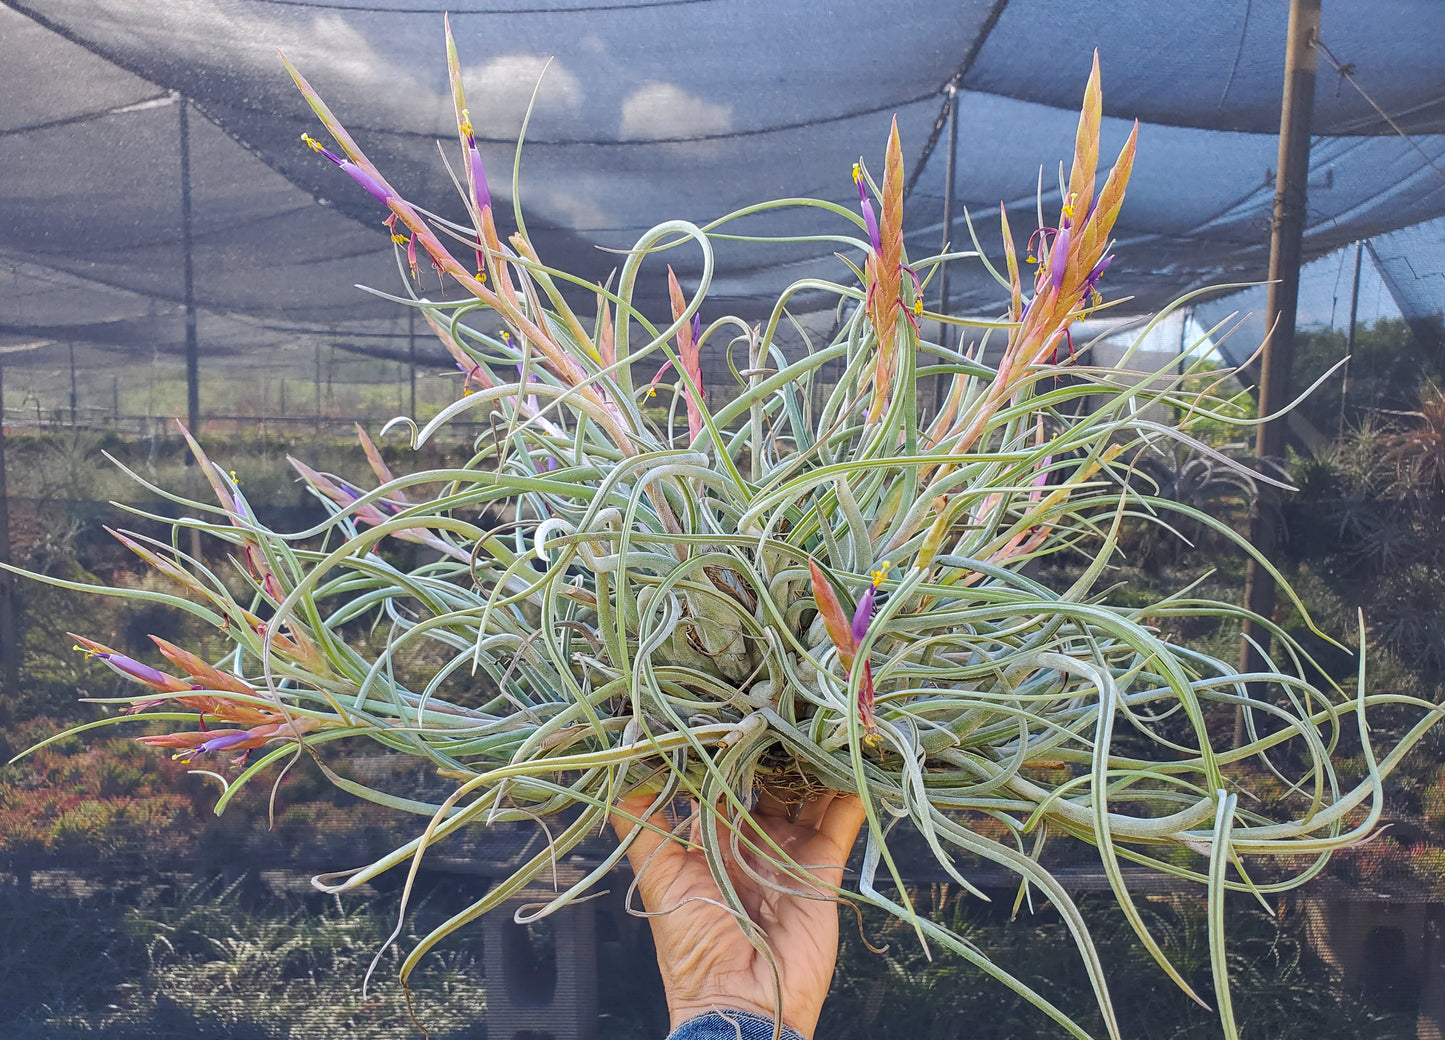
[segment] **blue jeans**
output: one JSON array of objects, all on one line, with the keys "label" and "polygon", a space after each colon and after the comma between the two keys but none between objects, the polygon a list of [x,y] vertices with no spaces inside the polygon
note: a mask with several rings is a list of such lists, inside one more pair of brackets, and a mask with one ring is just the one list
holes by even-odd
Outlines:
[{"label": "blue jeans", "polygon": [[[711,1011],[688,1020],[671,1033],[666,1040],[772,1040],[774,1025],[773,1021],[751,1012],[730,1009]],[[784,1026],[781,1034],[782,1040],[804,1040],[797,1032]]]}]

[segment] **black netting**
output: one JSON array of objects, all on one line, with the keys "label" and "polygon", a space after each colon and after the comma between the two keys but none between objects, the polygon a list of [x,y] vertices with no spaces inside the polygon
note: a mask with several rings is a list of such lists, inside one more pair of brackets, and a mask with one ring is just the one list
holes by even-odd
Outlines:
[{"label": "black netting", "polygon": [[1445,333],[1441,330],[1445,317],[1445,217],[1388,234],[1370,241],[1370,255],[1412,331],[1423,346],[1438,353],[1445,350]]},{"label": "black netting", "polygon": [[[1000,200],[1018,232],[1033,227],[1033,182],[1042,167],[1046,203],[1072,145],[1076,104],[1094,47],[1105,70],[1105,154],[1116,151],[1134,118],[1142,119],[1139,161],[1119,228],[1121,255],[1105,288],[1151,308],[1194,286],[1264,277],[1286,19],[1282,7],[1232,0],[1169,7],[1132,0],[1098,0],[1061,10],[1043,0],[958,0],[902,5],[881,24],[875,4],[676,3],[518,3],[448,5],[496,198],[508,209],[513,142],[538,75],[550,55],[523,158],[522,189],[530,232],[543,257],[589,278],[605,278],[640,232],[663,217],[702,221],[769,196],[810,195],[854,205],[848,167],[860,151],[876,159],[895,112],[915,179],[907,214],[911,253],[924,256],[940,248],[946,138],[938,135],[947,82],[959,84],[958,208],[950,240],[966,248],[965,207],[988,250],[996,250]],[[455,148],[441,50],[440,4],[199,1],[180,6],[133,1],[4,0],[0,23],[0,345],[81,343],[111,351],[115,362],[172,355],[183,348],[180,107],[188,106],[193,268],[203,354],[270,363],[276,351],[342,347],[409,359],[412,342],[393,305],[357,291],[357,282],[395,290],[398,267],[372,199],[297,141],[318,125],[275,57],[279,45],[298,63],[400,190],[426,207],[454,217],[462,213],[434,142]],[[1321,37],[1414,141],[1401,139],[1350,84],[1321,62],[1305,247],[1309,257],[1440,217],[1445,205],[1445,58],[1434,43],[1445,31],[1445,8],[1428,1],[1329,3]],[[756,316],[790,279],[848,276],[829,242],[768,246],[719,242],[712,294],[717,305]],[[1445,274],[1428,224],[1400,251],[1411,271],[1388,278],[1425,295]],[[992,313],[999,290],[973,265],[959,263],[951,281],[955,308]],[[826,212],[802,208],[768,221],[768,234],[838,234],[854,229]],[[661,261],[638,289],[643,305],[663,309]],[[701,270],[695,249],[666,256],[686,281]],[[422,365],[445,359],[422,344]]]}]

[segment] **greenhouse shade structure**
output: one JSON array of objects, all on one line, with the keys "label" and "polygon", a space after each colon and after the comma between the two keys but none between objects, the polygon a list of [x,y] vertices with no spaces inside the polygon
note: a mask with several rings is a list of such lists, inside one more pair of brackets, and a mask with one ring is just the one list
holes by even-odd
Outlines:
[{"label": "greenhouse shade structure", "polygon": [[[1057,163],[1070,149],[1079,91],[1096,47],[1105,73],[1105,153],[1141,120],[1139,159],[1117,234],[1127,261],[1110,270],[1110,296],[1133,296],[1142,311],[1196,286],[1261,279],[1266,269],[1287,5],[1221,0],[1179,5],[1141,0],[929,0],[893,7],[882,25],[875,4],[580,0],[431,3],[412,0],[198,0],[166,5],[129,0],[4,0],[0,12],[0,347],[40,342],[101,344],[118,361],[183,349],[185,277],[179,113],[188,112],[191,271],[201,354],[246,354],[315,337],[398,359],[409,351],[405,320],[390,302],[358,292],[357,283],[397,290],[399,266],[373,200],[298,140],[320,128],[283,69],[277,47],[301,67],[374,160],[409,198],[452,218],[464,214],[435,142],[455,149],[442,56],[442,13],[449,11],[499,212],[510,210],[512,157],[524,113],[540,80],[519,174],[530,233],[543,257],[602,281],[644,228],[676,216],[701,222],[767,197],[806,195],[852,203],[851,165],[861,154],[876,165],[890,118],[898,116],[910,176],[907,227],[911,255],[940,249],[950,103],[959,106],[953,248],[969,248],[968,213],[987,251],[997,246],[1000,201],[1016,229],[1033,226],[1037,178],[1047,207],[1057,207]],[[1445,7],[1432,0],[1327,0],[1320,37],[1350,79],[1322,60],[1314,113],[1306,258],[1442,217],[1445,207]],[[719,243],[711,298],[748,314],[791,279],[847,274],[830,243]],[[1437,225],[1373,256],[1418,313],[1440,310],[1445,282]],[[954,311],[997,312],[999,288],[963,262],[949,280]],[[769,234],[836,234],[839,220],[813,208],[770,223]],[[662,258],[638,297],[665,309]],[[697,254],[675,249],[666,257],[684,281],[697,278]]]}]

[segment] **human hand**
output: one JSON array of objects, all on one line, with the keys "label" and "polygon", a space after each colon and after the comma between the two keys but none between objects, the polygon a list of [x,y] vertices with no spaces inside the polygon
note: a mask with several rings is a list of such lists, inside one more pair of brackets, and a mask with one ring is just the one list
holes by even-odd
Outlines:
[{"label": "human hand", "polygon": [[[774,956],[781,979],[782,1007],[777,1009],[773,973],[767,958],[750,942],[740,922],[727,907],[700,848],[700,829],[694,817],[688,842],[643,828],[628,852],[652,929],[673,1028],[711,1009],[739,1009],[777,1019],[805,1037],[812,1037],[833,974],[838,952],[838,914],[830,889],[839,887],[847,857],[866,816],[858,796],[826,793],[814,796],[792,810],[765,793],[751,813],[755,826],[743,832],[754,844],[772,854],[760,830],[816,880],[794,877],[740,844],[748,868],[769,881],[800,894],[786,894],[762,885],[737,863],[730,848],[722,850],[729,877],[751,921],[758,926]],[[639,819],[650,807],[654,798],[637,794],[619,802],[620,811]],[[626,837],[638,824],[617,813],[611,819],[619,837]],[[663,833],[674,828],[662,812],[649,821]]]}]

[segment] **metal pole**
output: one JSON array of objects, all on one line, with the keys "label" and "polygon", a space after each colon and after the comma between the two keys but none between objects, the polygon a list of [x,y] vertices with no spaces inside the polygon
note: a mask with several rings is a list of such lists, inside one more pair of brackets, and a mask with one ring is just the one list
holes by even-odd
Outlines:
[{"label": "metal pole", "polygon": [[1342,434],[1343,430],[1348,391],[1350,360],[1353,356],[1356,340],[1356,331],[1363,248],[1364,243],[1361,239],[1356,244],[1354,273],[1352,286],[1348,328],[1345,349],[1345,363],[1342,380],[1338,434]]},{"label": "metal pole", "polygon": [[[1185,358],[1188,345],[1187,339],[1189,322],[1192,316],[1192,310],[1180,310],[1180,332],[1179,343],[1176,355],[1175,370],[1176,375],[1181,381],[1186,368]],[[1181,422],[1185,412],[1182,403],[1175,405],[1173,410],[1175,423]]]},{"label": "metal pole", "polygon": [[[183,304],[185,320],[185,339],[188,425],[193,436],[200,436],[200,414],[198,376],[198,348],[197,323],[194,293],[191,181],[187,99],[181,96],[179,107],[179,121],[183,271]],[[192,461],[188,455],[188,464]]]},{"label": "metal pole", "polygon": [[414,420],[417,414],[416,386],[417,376],[416,364],[417,360],[415,326],[415,309],[408,309],[409,360],[410,400],[409,414]]},{"label": "metal pole", "polygon": [[[947,87],[949,109],[948,150],[946,154],[943,214],[942,251],[946,253],[950,249],[955,198],[955,187],[958,138],[958,111],[957,86],[951,82]],[[950,308],[949,266],[945,262],[940,265],[939,278],[940,303],[939,310],[940,315],[948,315]],[[945,391],[949,381],[945,376],[938,376],[935,385],[934,414],[938,414],[942,410]],[[950,347],[952,327],[940,321],[939,328],[939,345],[945,349]]]},{"label": "metal pole", "polygon": [[78,405],[77,378],[74,342],[68,343],[70,375],[70,397],[69,401],[70,415],[71,426],[77,425]]},{"label": "metal pole", "polygon": [[[179,155],[181,190],[181,225],[183,268],[183,303],[185,326],[185,346],[187,389],[187,424],[192,435],[198,437],[200,433],[200,422],[197,323],[194,296],[191,184],[188,113],[188,100],[182,95],[179,99]],[[200,532],[192,527],[190,534],[190,553],[199,560],[201,553]],[[187,451],[183,456],[186,467],[193,467],[196,459]]]},{"label": "metal pole", "polygon": [[[1317,53],[1315,49],[1321,18],[1321,0],[1290,0],[1278,165],[1273,208],[1266,321],[1268,331],[1260,366],[1259,415],[1272,415],[1289,402],[1306,200]],[[1249,540],[1266,560],[1273,556],[1278,542],[1281,498],[1276,489],[1262,482],[1257,488],[1251,512]],[[1265,620],[1272,618],[1277,590],[1269,573],[1252,558],[1246,571],[1245,606]],[[1282,417],[1263,422],[1257,429],[1255,452],[1258,466],[1273,469],[1283,455],[1286,424]],[[1256,621],[1245,620],[1240,662],[1244,673],[1262,671],[1270,641],[1269,631]],[[1236,710],[1235,744],[1244,741],[1243,708]]]},{"label": "metal pole", "polygon": [[[13,577],[9,572],[0,571],[0,666],[3,670],[3,689],[8,698],[16,698],[19,693],[19,671],[22,653],[18,638]],[[3,365],[0,365],[0,562],[11,563],[11,548],[8,503],[8,487],[6,482],[3,392]],[[0,721],[9,721],[11,713],[9,703],[0,700]]]}]

